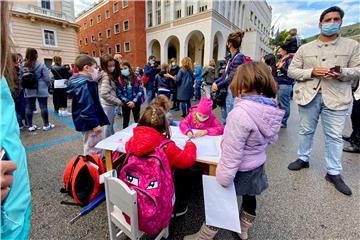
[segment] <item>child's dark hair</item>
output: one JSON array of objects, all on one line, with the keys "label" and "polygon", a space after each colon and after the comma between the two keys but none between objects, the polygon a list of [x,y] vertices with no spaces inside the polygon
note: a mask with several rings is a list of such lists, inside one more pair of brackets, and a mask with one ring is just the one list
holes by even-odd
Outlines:
[{"label": "child's dark hair", "polygon": [[81,54],[76,58],[75,63],[76,68],[77,66],[78,71],[82,71],[84,67],[84,66],[88,65],[86,66],[93,66],[91,65],[96,64],[96,61],[91,57],[85,54]]},{"label": "child's dark hair", "polygon": [[237,97],[241,94],[248,93],[254,91],[269,98],[275,98],[276,94],[276,88],[275,81],[268,66],[264,63],[260,62],[252,62],[243,64],[238,67],[235,74],[230,86],[233,96]]},{"label": "child's dark hair", "polygon": [[231,43],[234,48],[237,49],[241,47],[242,40],[244,36],[244,33],[239,31],[235,32],[234,32],[230,34],[229,35],[227,41],[229,43]]},{"label": "child's dark hair", "polygon": [[166,135],[164,136],[170,139],[170,129],[169,124],[164,111],[158,106],[154,104],[152,104],[147,107],[143,113],[139,121],[137,126],[144,126],[151,127],[158,131],[160,133]]}]

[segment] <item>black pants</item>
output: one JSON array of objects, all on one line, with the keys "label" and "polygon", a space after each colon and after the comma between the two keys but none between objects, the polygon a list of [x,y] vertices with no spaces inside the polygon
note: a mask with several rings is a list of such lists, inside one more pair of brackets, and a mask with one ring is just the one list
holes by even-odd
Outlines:
[{"label": "black pants", "polygon": [[174,178],[173,178],[175,189],[176,203],[182,205],[182,204],[186,204],[188,203],[189,195],[189,186],[191,186],[190,180],[190,169],[175,169],[174,174]]},{"label": "black pants", "polygon": [[353,130],[351,136],[350,136],[352,143],[358,147],[360,147],[360,100],[354,100],[353,105],[352,113],[351,116],[352,128]]},{"label": "black pants", "polygon": [[246,212],[250,214],[255,216],[256,214],[256,196],[244,195],[243,194],[242,201],[242,209]]},{"label": "black pants", "polygon": [[36,104],[36,100],[37,98],[40,107],[42,120],[43,120],[44,126],[49,126],[48,113],[47,101],[48,97],[28,97],[30,98],[26,98],[26,107],[25,111],[26,117],[25,115],[28,125],[31,127],[33,124],[32,120],[33,116],[33,111],[35,110]]},{"label": "black pants", "polygon": [[129,127],[128,126],[130,121],[130,113],[132,110],[134,121],[137,123],[139,119],[140,115],[140,106],[136,105],[135,106],[134,108],[129,108],[128,106],[124,106],[122,107],[123,119],[123,128]]},{"label": "black pants", "polygon": [[173,90],[172,95],[173,93],[172,101],[173,99],[173,108],[178,109],[179,107],[179,100],[177,98],[177,90]]},{"label": "black pants", "polygon": [[60,108],[67,108],[67,95],[66,88],[55,88],[54,91],[53,96],[53,100],[54,108],[55,112],[58,112]]},{"label": "black pants", "polygon": [[180,104],[182,112],[182,117],[186,117],[189,113],[189,110],[191,106],[191,100],[180,100]]}]

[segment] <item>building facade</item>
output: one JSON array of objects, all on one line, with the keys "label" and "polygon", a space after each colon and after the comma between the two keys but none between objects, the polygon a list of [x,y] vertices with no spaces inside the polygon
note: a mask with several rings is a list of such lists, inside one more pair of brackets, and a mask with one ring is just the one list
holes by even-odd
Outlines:
[{"label": "building facade", "polygon": [[246,32],[242,44],[241,51],[246,55],[251,57],[255,60],[259,60],[264,55],[272,51],[269,47],[270,29],[272,14],[272,9],[264,0],[256,1],[247,1],[231,0],[227,1],[211,0],[146,0],[146,36],[147,56],[154,55],[163,62],[167,62],[173,57],[179,61],[188,55],[194,61],[203,65],[207,65],[210,59],[223,60],[226,53],[226,42],[228,35],[232,32],[241,30]]},{"label": "building facade", "polygon": [[12,31],[12,35],[15,46],[15,51],[22,54],[25,57],[26,48],[31,47],[37,49],[38,53],[38,60],[44,62],[47,66],[51,65],[53,56],[61,56],[63,64],[69,64],[73,63],[78,53],[76,34],[78,27],[74,21],[74,2],[71,0],[28,0],[26,1],[14,1],[11,12],[12,16],[10,21]]},{"label": "building facade", "polygon": [[123,57],[123,59],[129,61],[134,67],[138,66],[143,67],[146,62],[146,44],[145,40],[146,36],[145,29],[145,1],[128,1],[124,0],[120,1],[114,1],[104,0],[99,2],[91,8],[78,16],[75,22],[80,26],[80,30],[78,33],[78,41],[79,51],[90,55],[97,58],[105,54],[113,55],[119,52]]}]

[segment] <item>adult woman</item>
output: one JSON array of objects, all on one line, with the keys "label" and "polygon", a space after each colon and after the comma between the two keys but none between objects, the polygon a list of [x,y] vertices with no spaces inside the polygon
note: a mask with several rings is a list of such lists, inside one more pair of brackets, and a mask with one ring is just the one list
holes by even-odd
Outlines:
[{"label": "adult woman", "polygon": [[225,59],[227,63],[225,70],[224,76],[221,77],[214,82],[212,86],[212,91],[216,91],[223,88],[228,88],[228,89],[226,100],[226,105],[223,109],[223,115],[225,122],[228,113],[232,110],[234,98],[229,88],[229,86],[235,74],[237,67],[244,62],[244,55],[240,52],[239,48],[241,47],[242,40],[244,33],[239,31],[229,34],[226,45],[228,50],[230,53]]},{"label": "adult woman", "polygon": [[114,75],[115,71],[115,60],[109,55],[105,55],[100,58],[101,70],[102,68],[101,75],[99,80],[100,86],[100,98],[101,104],[110,123],[110,125],[106,125],[104,133],[105,134],[105,138],[110,136],[114,134],[114,127],[113,127],[115,116],[115,109],[118,105],[120,108],[123,104],[116,94],[116,80]]},{"label": "adult woman", "polygon": [[1,18],[0,25],[0,30],[2,34],[0,34],[1,49],[0,54],[0,112],[1,116],[0,127],[0,151],[5,151],[4,161],[0,159],[1,205],[1,239],[28,239],[30,231],[31,200],[29,179],[27,167],[25,150],[20,140],[20,136],[19,127],[17,123],[16,118],[14,102],[11,95],[9,87],[13,89],[14,85],[11,70],[11,60],[9,50],[10,40],[8,28],[9,24],[8,19],[10,14],[8,1],[0,1],[0,14]]},{"label": "adult woman", "polygon": [[20,71],[20,78],[23,82],[23,76],[27,74],[34,74],[37,82],[37,89],[31,89],[25,88],[26,110],[26,119],[29,126],[28,131],[32,132],[36,130],[37,126],[33,124],[33,112],[35,108],[36,101],[37,99],[41,110],[41,116],[44,124],[43,129],[45,131],[49,130],[55,127],[55,125],[51,124],[48,119],[48,113],[47,102],[49,94],[48,93],[48,87],[50,80],[49,72],[45,64],[42,63],[37,60],[38,56],[37,50],[33,48],[26,48],[25,62]]},{"label": "adult woman", "polygon": [[[176,111],[180,110],[179,107],[179,102],[177,98],[177,88],[175,82],[173,82],[172,85],[173,85],[172,92],[173,98],[172,96],[173,103],[173,107],[170,109]],[[169,73],[170,75],[175,76],[177,75],[180,69],[180,68],[177,64],[177,62],[175,58],[171,58],[170,61],[171,65],[170,63]]]},{"label": "adult woman", "polygon": [[[72,114],[67,111],[67,98],[66,85],[63,83],[71,77],[71,76],[70,72],[63,66],[62,65],[62,60],[60,56],[54,56],[53,59],[54,64],[50,69],[53,75],[54,79],[54,87],[53,100],[54,108],[55,112],[59,114],[59,116],[62,116],[66,117],[71,116],[71,115]],[[63,84],[57,84],[57,82],[61,83]]]},{"label": "adult woman", "polygon": [[175,83],[177,87],[177,98],[179,101],[181,106],[182,112],[182,117],[186,117],[189,112],[190,107],[191,105],[191,101],[190,101],[193,96],[194,92],[194,81],[193,66],[191,58],[187,57],[185,57],[181,62],[181,68],[176,77],[171,76],[173,75],[167,74],[163,76],[165,76],[174,79]]},{"label": "adult woman", "polygon": [[129,125],[130,117],[130,112],[132,111],[135,123],[137,123],[139,119],[140,115],[140,109],[141,105],[144,101],[144,92],[142,83],[139,77],[135,75],[132,69],[130,64],[127,62],[123,62],[122,65],[121,75],[117,84],[117,95],[122,102],[123,106],[122,105],[123,119],[123,128],[125,128]]},{"label": "adult woman", "polygon": [[215,79],[215,60],[213,59],[211,59],[208,66],[206,66],[203,73],[202,74],[202,78],[204,79],[205,85],[204,87],[206,96],[207,98],[211,98],[211,85],[214,83]]}]

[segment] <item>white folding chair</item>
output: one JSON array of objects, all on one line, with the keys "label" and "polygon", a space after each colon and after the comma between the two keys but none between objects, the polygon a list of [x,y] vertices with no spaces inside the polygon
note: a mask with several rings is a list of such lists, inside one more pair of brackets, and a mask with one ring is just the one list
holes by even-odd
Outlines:
[{"label": "white folding chair", "polygon": [[[138,216],[137,195],[136,191],[132,190],[123,182],[119,179],[115,177],[105,177],[105,183],[106,199],[108,220],[110,235],[110,239],[114,240],[118,237],[123,233],[128,236],[132,240],[137,240],[141,238],[144,234],[144,232],[140,231],[138,227]],[[162,237],[167,238],[169,234],[168,231],[168,227],[161,231],[155,239],[156,240],[160,240]],[[128,224],[124,216],[124,214],[130,217],[130,224]],[[120,229],[120,232],[117,232],[116,227]]]}]

